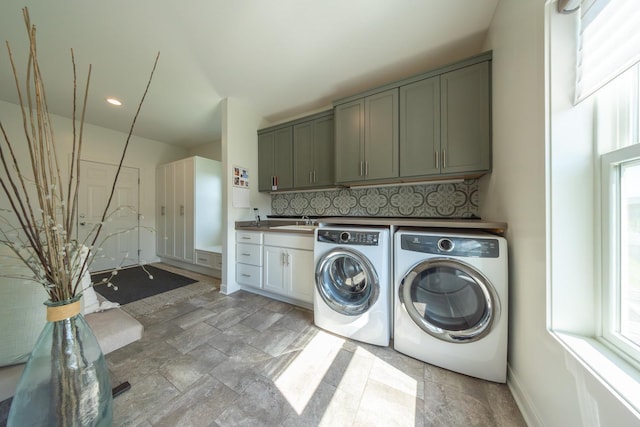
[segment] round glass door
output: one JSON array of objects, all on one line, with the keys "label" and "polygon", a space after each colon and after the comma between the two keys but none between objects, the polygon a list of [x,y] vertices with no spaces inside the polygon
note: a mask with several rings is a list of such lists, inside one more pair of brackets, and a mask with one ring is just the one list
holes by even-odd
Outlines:
[{"label": "round glass door", "polygon": [[316,288],[323,301],[332,309],[341,314],[353,316],[366,312],[378,299],[380,286],[378,277],[374,267],[368,259],[358,252],[347,248],[335,248],[326,253],[319,261],[316,267]]},{"label": "round glass door", "polygon": [[420,263],[412,268],[402,279],[399,289],[400,300],[412,320],[424,331],[437,338],[451,342],[471,342],[479,339],[489,333],[492,325],[498,318],[500,313],[499,300],[493,287],[485,276],[468,264],[456,260],[443,258],[435,258]]}]

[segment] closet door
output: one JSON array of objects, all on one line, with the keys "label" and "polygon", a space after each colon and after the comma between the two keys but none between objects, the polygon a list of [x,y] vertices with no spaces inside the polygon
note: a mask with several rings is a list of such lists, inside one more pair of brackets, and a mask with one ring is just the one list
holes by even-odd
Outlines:
[{"label": "closet door", "polygon": [[181,161],[173,163],[174,177],[173,176],[174,187],[174,202],[173,206],[174,220],[174,252],[173,256],[178,259],[184,259],[185,251],[185,224],[186,226],[185,217],[186,212],[185,207],[185,163]]},{"label": "closet door", "polygon": [[161,257],[166,256],[167,250],[166,251],[167,239],[165,238],[167,235],[167,228],[166,224],[168,215],[167,202],[166,177],[168,167],[165,165],[157,167],[156,174],[156,250],[156,254]]}]

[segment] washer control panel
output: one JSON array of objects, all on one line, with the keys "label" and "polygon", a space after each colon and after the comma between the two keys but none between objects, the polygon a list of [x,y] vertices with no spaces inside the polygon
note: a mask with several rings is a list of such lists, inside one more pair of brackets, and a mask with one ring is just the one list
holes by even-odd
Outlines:
[{"label": "washer control panel", "polygon": [[401,249],[416,252],[465,257],[495,258],[499,257],[499,240],[488,238],[471,238],[459,237],[403,234],[401,237]]},{"label": "washer control panel", "polygon": [[362,231],[352,229],[348,230],[334,230],[318,229],[318,235],[317,239],[319,242],[339,244],[349,245],[372,246],[378,246],[380,232]]}]

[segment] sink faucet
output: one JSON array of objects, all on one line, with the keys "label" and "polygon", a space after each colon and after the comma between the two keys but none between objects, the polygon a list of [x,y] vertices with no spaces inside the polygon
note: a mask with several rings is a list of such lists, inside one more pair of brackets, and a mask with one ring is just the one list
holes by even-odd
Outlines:
[{"label": "sink faucet", "polygon": [[255,226],[260,226],[260,217],[259,213],[258,208],[254,208],[253,211],[254,211],[255,219]]},{"label": "sink faucet", "polygon": [[311,225],[313,222],[308,216],[304,215],[300,218],[305,221],[305,225]]}]

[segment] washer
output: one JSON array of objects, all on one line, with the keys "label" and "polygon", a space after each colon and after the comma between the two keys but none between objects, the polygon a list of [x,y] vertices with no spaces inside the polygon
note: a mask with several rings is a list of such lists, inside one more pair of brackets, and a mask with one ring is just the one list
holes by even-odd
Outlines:
[{"label": "washer", "polygon": [[315,276],[314,305],[314,323],[321,328],[339,335],[375,345],[388,346],[390,338],[391,302],[392,278],[391,280],[389,230],[385,228],[359,228],[348,226],[344,227],[321,227],[316,229],[314,242]]},{"label": "washer", "polygon": [[507,243],[504,238],[486,233],[476,232],[470,234],[453,231],[416,231],[409,229],[399,229],[394,236],[394,347],[397,351],[431,364],[475,377],[502,383],[506,382],[508,325],[508,280]]}]

